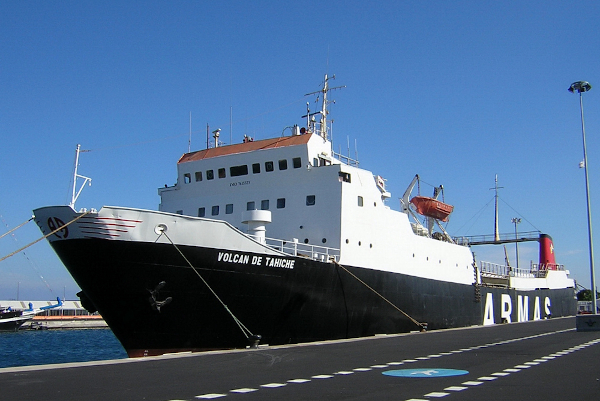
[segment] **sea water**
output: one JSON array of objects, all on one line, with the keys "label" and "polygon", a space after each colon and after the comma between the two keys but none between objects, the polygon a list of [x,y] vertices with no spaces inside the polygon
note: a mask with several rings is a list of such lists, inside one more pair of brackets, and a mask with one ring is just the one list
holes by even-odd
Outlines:
[{"label": "sea water", "polygon": [[22,330],[15,332],[0,332],[0,368],[22,366],[105,360],[127,358],[127,354],[110,329],[58,330]]}]

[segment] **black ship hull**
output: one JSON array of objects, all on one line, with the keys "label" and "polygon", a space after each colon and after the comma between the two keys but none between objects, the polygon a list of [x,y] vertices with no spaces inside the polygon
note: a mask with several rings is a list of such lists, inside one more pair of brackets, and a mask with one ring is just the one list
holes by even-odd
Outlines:
[{"label": "black ship hull", "polygon": [[[278,258],[263,254],[235,252],[192,246],[178,246],[181,253],[171,244],[93,239],[89,238],[51,242],[53,247],[82,290],[82,296],[99,311],[131,357],[173,352],[234,348],[243,348],[251,344],[227,309],[254,334],[262,336],[261,343],[273,345],[359,337],[405,332],[422,329],[414,321],[426,324],[428,329],[439,329],[572,315],[577,312],[573,288],[526,291],[445,282],[371,269],[346,266],[294,256]],[[380,294],[402,311],[402,313],[376,294]]]}]

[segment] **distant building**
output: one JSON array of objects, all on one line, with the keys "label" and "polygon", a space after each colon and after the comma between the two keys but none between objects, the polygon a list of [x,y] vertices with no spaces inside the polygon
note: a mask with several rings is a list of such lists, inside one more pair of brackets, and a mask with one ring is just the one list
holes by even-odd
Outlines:
[{"label": "distant building", "polygon": [[[82,307],[80,301],[63,301],[63,305],[57,308],[45,310],[37,314],[33,319],[22,326],[20,330],[29,329],[69,329],[92,328],[103,328],[108,327],[102,316],[97,313],[89,313],[86,309]],[[0,306],[9,307],[14,310],[25,310],[31,307],[35,308],[39,308],[56,304],[56,301],[28,301],[0,300]]]}]

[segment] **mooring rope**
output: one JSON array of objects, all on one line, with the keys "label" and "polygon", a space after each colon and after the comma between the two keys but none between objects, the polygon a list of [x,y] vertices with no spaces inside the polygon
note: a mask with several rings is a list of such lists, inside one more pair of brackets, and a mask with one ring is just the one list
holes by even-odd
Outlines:
[{"label": "mooring rope", "polygon": [[0,257],[0,262],[1,262],[6,259],[20,252],[42,240],[63,229],[86,215],[91,212],[87,211],[86,211],[72,220],[38,239],[24,246],[8,255],[1,258]]},{"label": "mooring rope", "polygon": [[418,326],[423,330],[427,329],[427,324],[419,322],[415,319],[399,308],[386,298],[371,287],[366,283],[351,272],[348,269],[332,258],[331,260],[338,266],[341,268],[366,287],[377,295],[390,305],[395,309],[401,313],[411,321]]},{"label": "mooring rope", "polygon": [[256,341],[261,337],[258,335],[254,335],[233,313],[228,307],[220,298],[207,282],[191,263],[183,253],[163,230],[160,234],[165,236],[187,263],[215,297],[221,304],[225,309],[231,316],[242,332],[246,338],[246,339]]},{"label": "mooring rope", "polygon": [[23,226],[29,222],[33,220],[33,217],[32,217],[26,221],[18,226],[7,232],[1,235],[0,234],[0,239],[9,234],[15,231]]}]

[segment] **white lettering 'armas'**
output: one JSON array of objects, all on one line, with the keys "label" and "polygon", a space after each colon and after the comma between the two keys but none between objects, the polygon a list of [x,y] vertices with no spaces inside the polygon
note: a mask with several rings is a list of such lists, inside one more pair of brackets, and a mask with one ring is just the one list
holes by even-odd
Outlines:
[{"label": "white lettering 'armas'", "polygon": [[[495,316],[497,315],[495,312],[499,312],[501,322],[512,323],[513,299],[509,294],[501,294],[499,310],[495,311],[493,297],[493,293],[487,293],[485,303],[483,320],[482,325],[491,325],[496,323]],[[518,323],[530,320],[542,320],[540,301],[540,297],[536,296],[533,303],[533,315],[530,314],[530,307],[529,296],[518,295],[516,300],[517,308],[516,318]],[[544,318],[551,316],[551,299],[548,297],[544,297]],[[532,315],[532,319],[528,318]]]}]

